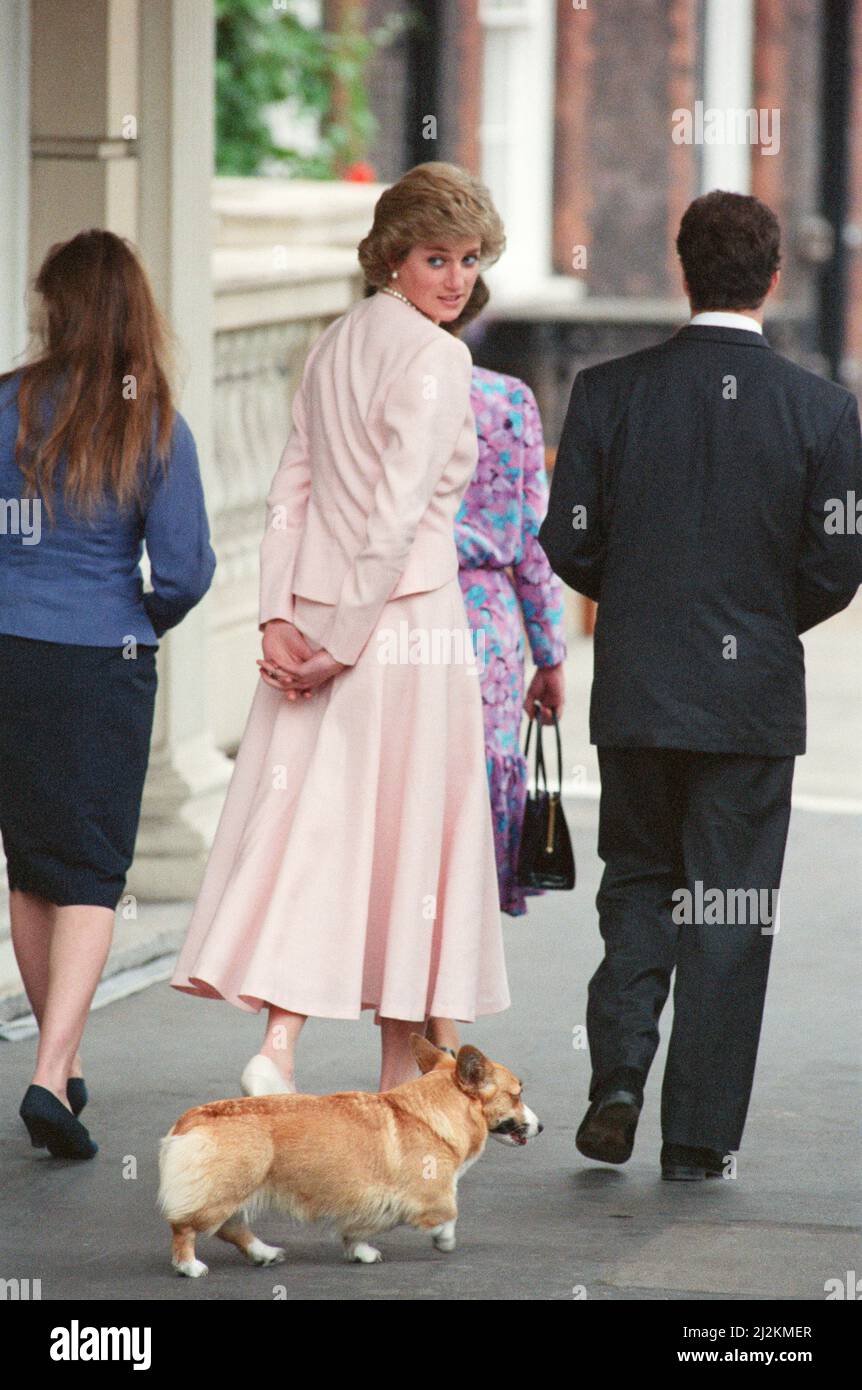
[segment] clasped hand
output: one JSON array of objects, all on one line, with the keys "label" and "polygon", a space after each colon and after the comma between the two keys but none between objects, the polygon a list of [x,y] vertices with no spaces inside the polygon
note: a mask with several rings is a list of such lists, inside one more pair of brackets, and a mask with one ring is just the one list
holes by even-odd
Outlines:
[{"label": "clasped hand", "polygon": [[323,648],[313,652],[305,637],[293,623],[279,619],[273,619],[266,624],[262,638],[263,658],[256,661],[265,683],[285,693],[289,700],[296,700],[301,695],[307,699],[328,680],[347,668]]}]

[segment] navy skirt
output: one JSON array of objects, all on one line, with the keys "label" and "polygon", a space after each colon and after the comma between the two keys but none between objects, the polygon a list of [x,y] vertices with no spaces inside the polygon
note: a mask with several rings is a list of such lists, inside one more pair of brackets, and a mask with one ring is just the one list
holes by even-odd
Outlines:
[{"label": "navy skirt", "polygon": [[125,657],[123,648],[61,644],[0,633],[0,822],[9,888],[30,892],[58,905],[88,904],[115,908],[125,889],[126,877],[133,856],[149,754],[157,687],[156,646],[138,645],[136,657]]}]

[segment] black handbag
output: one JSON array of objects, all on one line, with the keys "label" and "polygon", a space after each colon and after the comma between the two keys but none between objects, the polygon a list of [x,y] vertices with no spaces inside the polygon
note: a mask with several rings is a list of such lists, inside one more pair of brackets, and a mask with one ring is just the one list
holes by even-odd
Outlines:
[{"label": "black handbag", "polygon": [[[556,712],[552,711],[556,737],[558,760],[558,790],[549,793],[542,744],[541,704],[537,699],[534,703],[535,714],[530,717],[524,751],[529,773],[529,748],[533,725],[537,724],[534,779],[534,791],[528,788],[522,824],[517,869],[517,881],[522,887],[568,890],[574,888],[576,879],[574,858],[570,836],[561,801],[562,779],[562,756],[560,732]],[[540,772],[545,789],[540,790],[539,783]]]}]

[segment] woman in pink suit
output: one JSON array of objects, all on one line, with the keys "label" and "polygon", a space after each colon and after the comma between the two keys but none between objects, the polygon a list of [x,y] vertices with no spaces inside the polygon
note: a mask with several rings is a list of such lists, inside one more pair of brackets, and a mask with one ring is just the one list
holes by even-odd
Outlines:
[{"label": "woman in pink suit", "polygon": [[381,1027],[381,1091],[416,1074],[408,1039],[434,1015],[465,1021],[508,1007],[491,813],[487,785],[479,671],[458,577],[453,520],[476,465],[478,446],[470,399],[470,349],[440,326],[461,314],[482,265],[496,261],[505,245],[502,226],[485,187],[457,166],[435,162],[418,166],[382,194],[358,256],[372,293],[327,327],[309,354],[293,403],[293,428],[267,500],[267,526],[261,550],[261,674],[190,927],[171,983],[178,989],[269,1014],[265,1040],[241,1079],[248,1095],[294,1089],[294,1045],[307,1015],[353,1019],[372,1008]]}]

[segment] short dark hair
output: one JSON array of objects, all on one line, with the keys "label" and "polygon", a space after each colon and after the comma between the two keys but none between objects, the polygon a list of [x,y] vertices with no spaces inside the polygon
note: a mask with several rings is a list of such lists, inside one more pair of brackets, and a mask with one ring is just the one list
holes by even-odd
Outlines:
[{"label": "short dark hair", "polygon": [[714,190],[694,200],[683,215],[676,242],[694,310],[758,308],[767,294],[772,276],[780,264],[780,227],[774,212],[754,196]]}]

